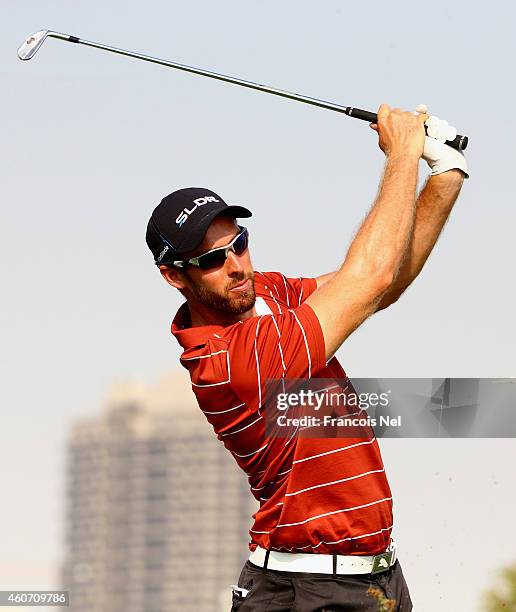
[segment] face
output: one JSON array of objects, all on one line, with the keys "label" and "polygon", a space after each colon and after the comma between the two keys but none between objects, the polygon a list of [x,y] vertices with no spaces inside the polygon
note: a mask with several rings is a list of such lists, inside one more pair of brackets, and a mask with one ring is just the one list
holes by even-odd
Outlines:
[{"label": "face", "polygon": [[[189,302],[196,302],[206,308],[230,315],[240,315],[253,308],[255,302],[254,275],[248,248],[243,254],[237,255],[231,250],[222,266],[208,270],[201,270],[198,266],[189,265],[183,270],[168,270],[168,275],[163,274],[168,282],[182,291]],[[232,218],[222,217],[217,217],[210,225],[203,241],[198,248],[184,256],[183,259],[195,257],[209,250],[228,245],[239,232],[236,222]]]}]

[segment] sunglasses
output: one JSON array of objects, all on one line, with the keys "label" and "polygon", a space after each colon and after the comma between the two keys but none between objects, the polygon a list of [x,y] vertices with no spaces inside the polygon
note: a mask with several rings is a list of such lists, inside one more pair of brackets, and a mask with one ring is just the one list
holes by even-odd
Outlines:
[{"label": "sunglasses", "polygon": [[241,255],[247,250],[249,242],[249,234],[247,228],[238,225],[240,231],[228,245],[210,250],[196,257],[186,260],[174,261],[170,264],[181,269],[189,265],[193,265],[198,267],[202,270],[214,269],[223,265],[230,251],[232,251],[237,255]]}]

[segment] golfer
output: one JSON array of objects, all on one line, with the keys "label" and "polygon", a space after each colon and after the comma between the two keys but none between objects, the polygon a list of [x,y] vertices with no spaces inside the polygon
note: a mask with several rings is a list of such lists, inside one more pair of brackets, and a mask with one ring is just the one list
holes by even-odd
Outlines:
[{"label": "golfer", "polygon": [[[392,600],[391,609],[407,612],[413,608],[391,535],[393,525],[391,493],[375,435],[355,437],[266,436],[266,384],[267,380],[316,379],[346,380],[346,374],[333,354],[368,317],[395,302],[419,273],[436,242],[468,173],[464,156],[443,143],[455,132],[446,122],[427,115],[425,107],[412,114],[383,104],[379,107],[376,129],[386,161],[376,200],[352,242],[338,271],[313,278],[287,278],[282,273],[254,271],[249,250],[249,231],[236,220],[252,216],[247,208],[226,204],[220,196],[205,188],[185,188],[166,196],[154,210],[148,224],[146,240],[163,278],[186,298],[172,322],[172,332],[184,350],[179,361],[189,372],[198,404],[220,440],[247,475],[252,493],[259,502],[250,533],[250,555],[233,590],[233,612],[379,611],[382,600]],[[422,156],[433,171],[421,193],[417,196],[418,166]],[[315,258],[309,240],[298,242],[299,257]],[[281,254],[282,244],[270,244],[277,254]],[[343,244],[330,247],[345,252]],[[425,137],[424,122],[431,137]]]}]

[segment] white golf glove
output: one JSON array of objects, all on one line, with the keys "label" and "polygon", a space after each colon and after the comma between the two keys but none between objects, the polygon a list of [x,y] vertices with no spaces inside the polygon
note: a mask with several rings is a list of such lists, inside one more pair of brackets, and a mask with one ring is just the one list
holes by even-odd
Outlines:
[{"label": "white golf glove", "polygon": [[[457,131],[455,127],[449,125],[447,121],[442,120],[435,116],[430,116],[426,121],[427,133],[422,157],[427,163],[432,171],[432,175],[440,174],[452,169],[459,169],[464,173],[465,178],[469,178],[467,162],[462,152],[444,144],[448,140],[452,140],[457,136]],[[427,109],[426,105],[422,104],[416,107],[416,113],[427,113]]]}]

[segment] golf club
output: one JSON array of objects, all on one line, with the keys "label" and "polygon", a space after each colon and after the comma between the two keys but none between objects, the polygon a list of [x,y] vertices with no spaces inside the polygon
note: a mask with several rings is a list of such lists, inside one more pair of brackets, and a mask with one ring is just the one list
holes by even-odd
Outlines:
[{"label": "golf club", "polygon": [[[114,53],[173,68],[187,72],[234,84],[312,105],[342,113],[354,118],[373,123],[377,123],[377,114],[353,107],[348,107],[291,92],[286,91],[233,77],[174,62],[137,53],[82,39],[77,37],[48,30],[40,30],[27,38],[18,49],[18,57],[22,60],[30,60],[37,52],[47,38],[54,38],[104,50]],[[468,143],[468,136],[456,135],[453,140],[446,141],[446,144],[458,150],[465,150]]]}]

